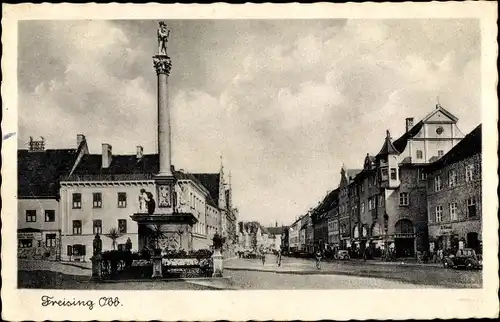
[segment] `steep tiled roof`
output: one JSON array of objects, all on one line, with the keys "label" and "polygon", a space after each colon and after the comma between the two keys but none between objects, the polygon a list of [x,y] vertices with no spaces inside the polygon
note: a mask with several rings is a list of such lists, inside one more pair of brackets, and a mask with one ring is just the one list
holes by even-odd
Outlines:
[{"label": "steep tiled roof", "polygon": [[159,158],[158,154],[143,155],[141,158],[137,158],[136,155],[112,155],[111,162],[108,168],[102,168],[102,156],[99,154],[88,154],[83,156],[83,157],[73,173],[75,175],[110,175],[117,174],[115,175],[134,174],[157,174],[159,171]]},{"label": "steep tiled roof", "polygon": [[[18,150],[18,198],[51,197],[56,197],[58,192],[60,180],[81,180],[102,176],[109,180],[118,180],[124,176],[133,179],[135,174],[139,178],[151,177],[159,172],[159,154],[148,154],[138,158],[134,155],[113,155],[108,168],[102,168],[102,156],[98,154],[85,154],[74,171],[71,177],[67,177],[77,157],[77,151],[73,149],[59,149],[57,150],[48,150],[41,152],[31,152],[27,150]],[[214,207],[218,206],[219,173],[193,174],[174,171],[174,176],[178,179],[189,179],[206,188],[209,192],[208,202]]]},{"label": "steep tiled roof", "polygon": [[362,170],[363,169],[347,169],[346,171],[346,175],[347,179],[354,179],[358,173],[359,174]]},{"label": "steep tiled roof", "polygon": [[56,198],[59,190],[59,178],[64,175],[68,174],[76,159],[76,149],[48,149],[48,150],[37,152],[31,152],[27,150],[18,150],[18,198]]},{"label": "steep tiled roof", "polygon": [[391,140],[390,134],[388,130],[387,129],[387,134],[382,147],[380,151],[377,155],[377,156],[381,156],[391,154],[399,154],[399,152],[394,146]]},{"label": "steep tiled roof", "polygon": [[428,169],[438,169],[446,166],[447,165],[455,163],[477,154],[481,153],[482,149],[482,134],[481,130],[482,126],[481,124],[468,134],[456,145],[442,157],[430,165]]},{"label": "steep tiled roof", "polygon": [[412,138],[417,134],[419,133],[423,125],[423,121],[420,121],[415,125],[407,132],[404,134],[399,138],[393,142],[393,147],[394,145],[395,149],[401,153],[406,149],[406,147],[408,140]]},{"label": "steep tiled roof", "polygon": [[211,197],[218,207],[219,197],[219,192],[220,178],[219,173],[193,173],[193,176],[198,179],[201,183],[209,192]]},{"label": "steep tiled roof", "polygon": [[315,213],[318,214],[322,214],[327,212],[333,208],[338,201],[339,188],[336,189],[328,193],[327,195],[318,207],[316,208]]}]

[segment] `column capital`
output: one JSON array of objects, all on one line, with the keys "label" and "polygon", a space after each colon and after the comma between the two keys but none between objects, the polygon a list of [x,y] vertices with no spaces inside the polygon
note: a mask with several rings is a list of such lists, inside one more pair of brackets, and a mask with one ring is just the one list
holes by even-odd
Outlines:
[{"label": "column capital", "polygon": [[153,64],[156,71],[157,75],[161,74],[165,74],[169,76],[171,68],[171,60],[169,56],[165,55],[157,55],[153,56]]}]

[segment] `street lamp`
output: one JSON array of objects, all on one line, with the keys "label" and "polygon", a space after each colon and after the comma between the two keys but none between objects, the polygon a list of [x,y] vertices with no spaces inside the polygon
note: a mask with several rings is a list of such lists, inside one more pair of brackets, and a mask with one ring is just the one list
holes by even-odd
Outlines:
[{"label": "street lamp", "polygon": [[384,215],[384,223],[385,241],[385,260],[388,261],[389,257],[388,237],[388,216],[386,212]]}]

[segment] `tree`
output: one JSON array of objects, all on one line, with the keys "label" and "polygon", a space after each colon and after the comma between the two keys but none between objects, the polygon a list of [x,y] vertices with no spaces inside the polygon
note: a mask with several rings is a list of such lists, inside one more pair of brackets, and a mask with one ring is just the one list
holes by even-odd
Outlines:
[{"label": "tree", "polygon": [[121,237],[122,235],[117,228],[111,228],[105,236],[106,236],[112,240],[112,245],[114,251],[116,248],[117,243],[117,239]]},{"label": "tree", "polygon": [[148,236],[153,240],[155,249],[158,250],[160,249],[159,242],[162,239],[166,238],[166,234],[165,232],[161,230],[161,226],[159,225],[154,225],[149,229],[149,233]]}]

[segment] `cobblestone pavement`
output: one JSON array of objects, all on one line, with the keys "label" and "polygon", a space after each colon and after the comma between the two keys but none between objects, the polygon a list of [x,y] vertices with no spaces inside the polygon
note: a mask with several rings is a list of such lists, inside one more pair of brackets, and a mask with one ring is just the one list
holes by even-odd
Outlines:
[{"label": "cobblestone pavement", "polygon": [[268,255],[264,266],[259,259],[236,259],[230,260],[225,263],[225,269],[229,272],[246,270],[247,271],[256,271],[277,273],[283,275],[289,274],[300,275],[323,275],[327,274],[334,275],[346,275],[364,277],[381,278],[408,283],[424,285],[429,285],[454,288],[478,288],[482,287],[482,271],[467,271],[461,270],[445,269],[440,266],[426,264],[416,265],[411,265],[390,263],[382,264],[379,262],[357,260],[349,261],[344,261],[322,262],[321,270],[316,270],[314,260],[283,257],[281,268],[276,263],[276,257],[272,255]]}]

